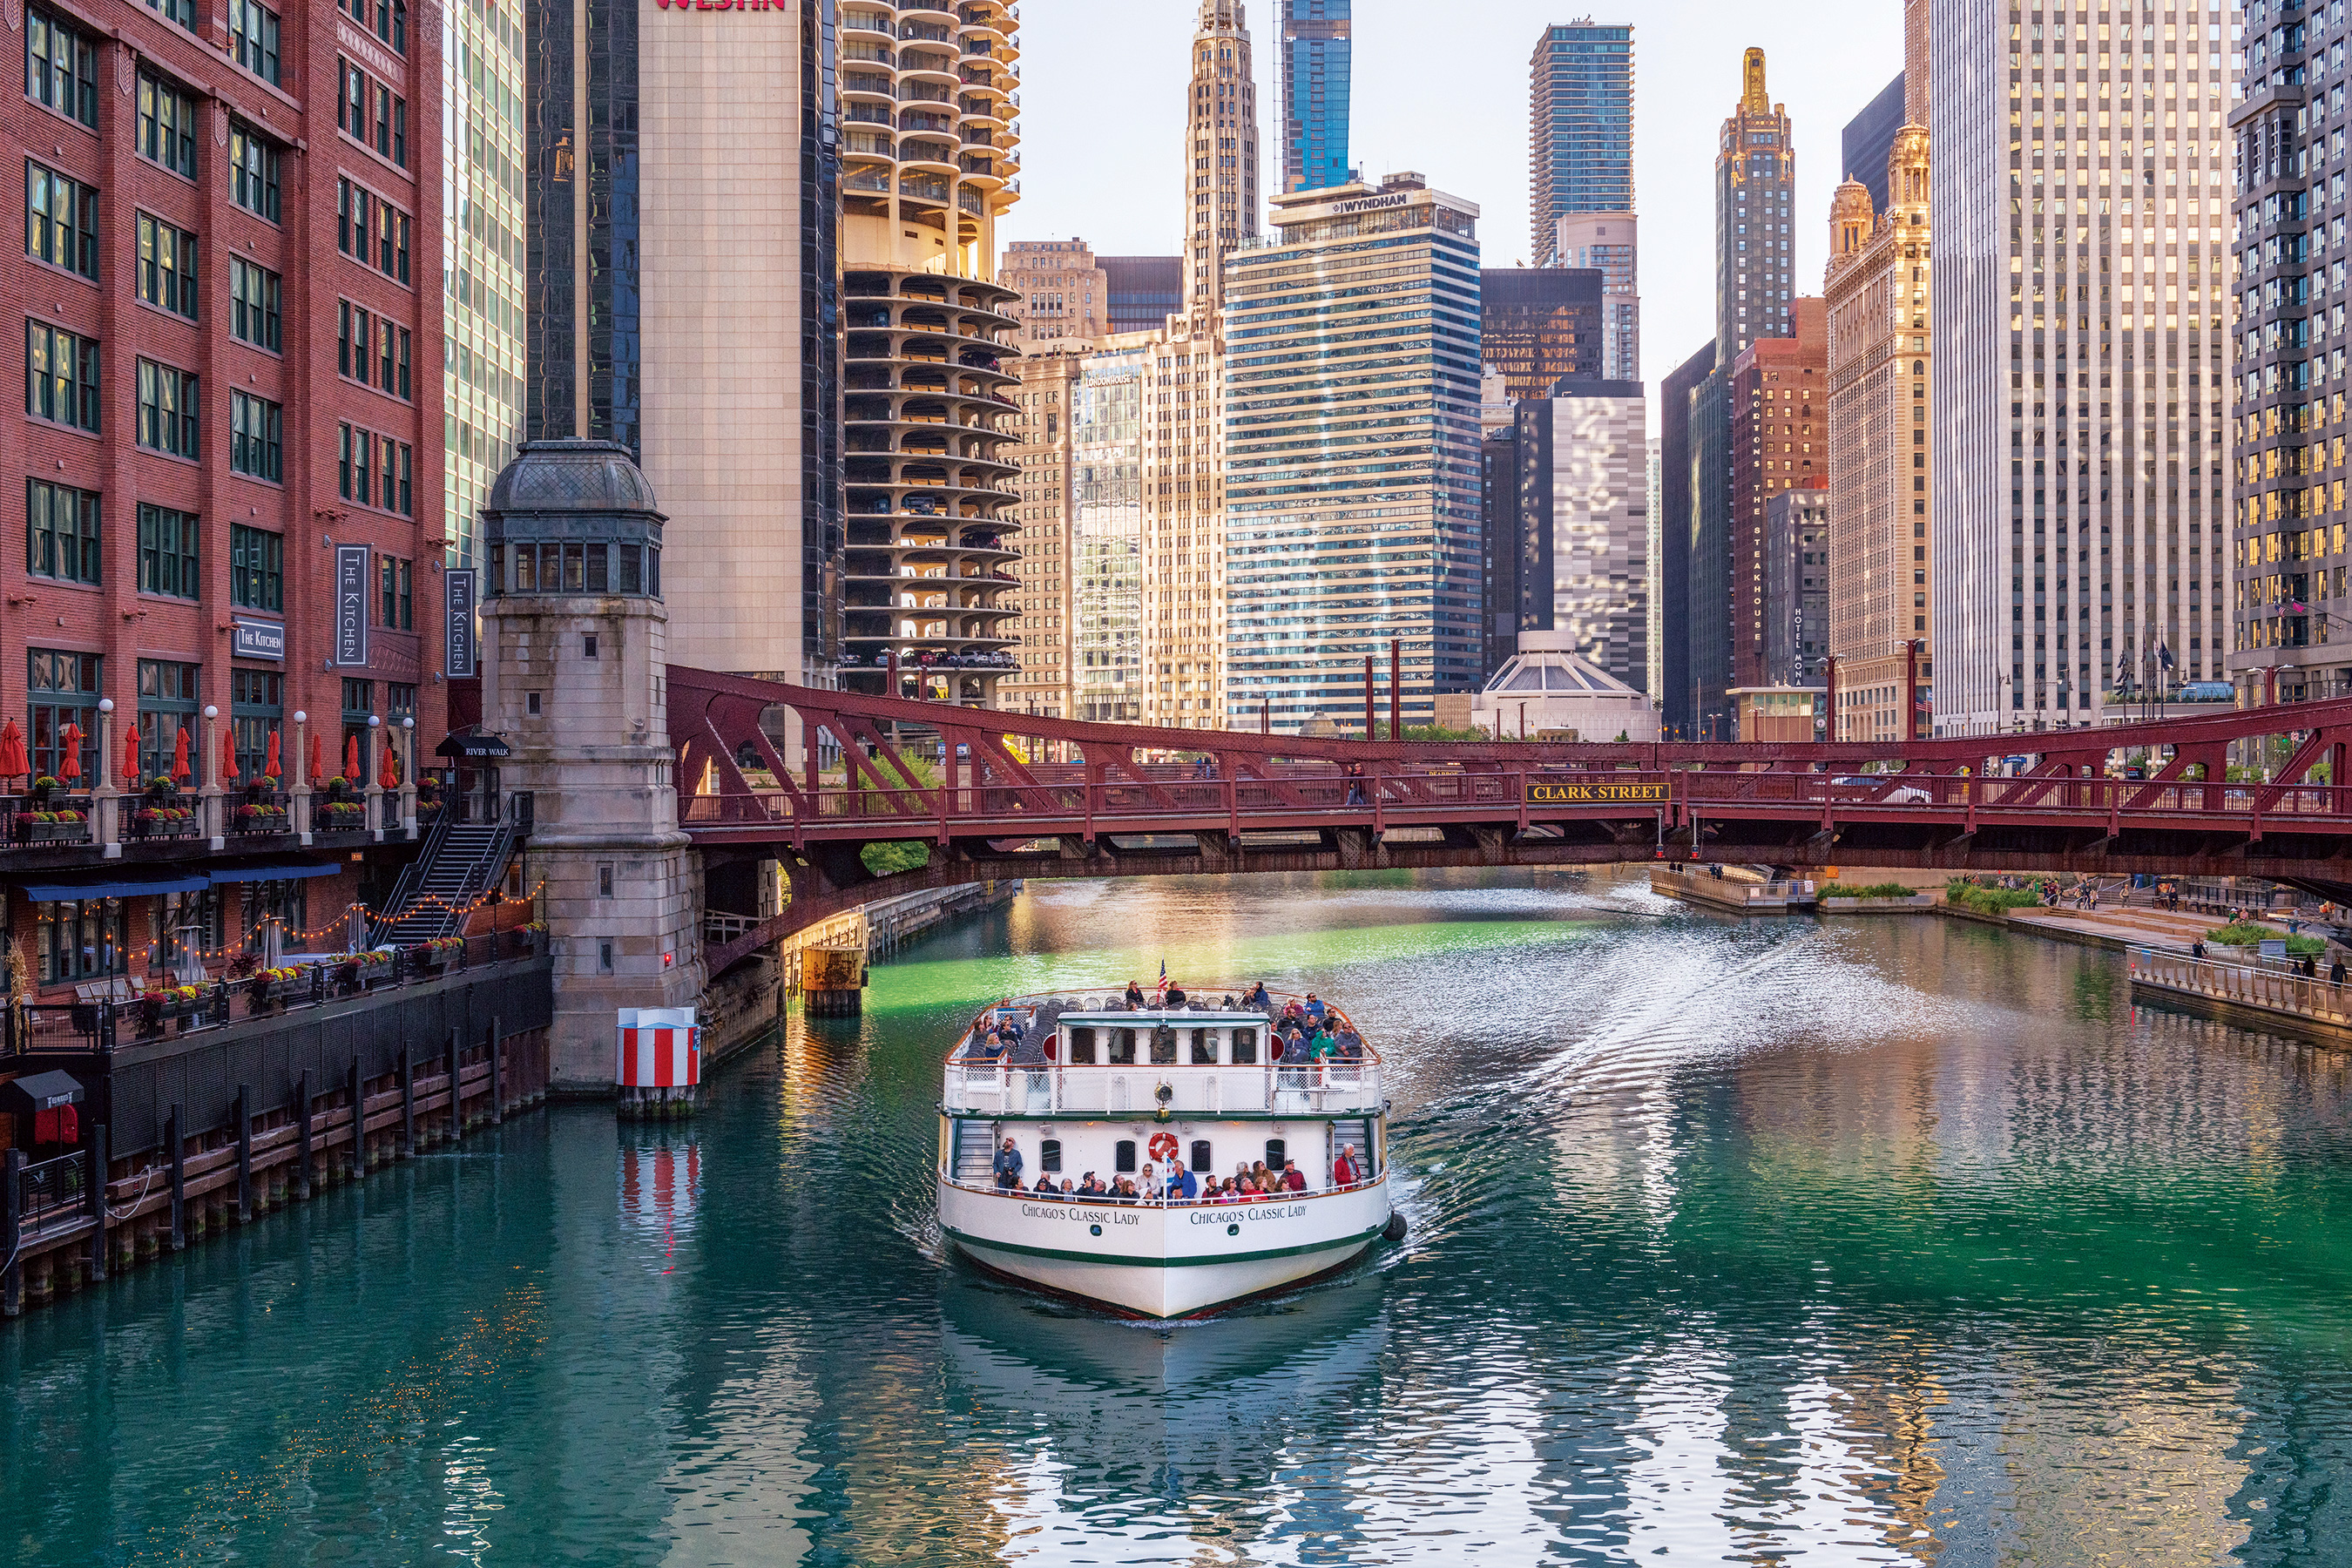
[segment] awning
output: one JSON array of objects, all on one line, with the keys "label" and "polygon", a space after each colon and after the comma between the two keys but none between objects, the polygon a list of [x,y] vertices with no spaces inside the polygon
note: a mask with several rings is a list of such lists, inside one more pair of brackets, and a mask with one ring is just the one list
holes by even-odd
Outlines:
[{"label": "awning", "polygon": [[23,1097],[36,1111],[54,1109],[59,1106],[80,1103],[83,1099],[82,1086],[68,1073],[52,1070],[12,1079],[0,1089]]},{"label": "awning", "polygon": [[14,884],[29,900],[36,902],[67,901],[105,898],[155,896],[202,889],[211,885],[209,877],[202,870],[142,872],[127,868],[75,875],[56,872],[34,880],[20,881]]},{"label": "awning", "polygon": [[503,736],[472,730],[449,733],[436,749],[436,755],[456,759],[485,759],[506,758],[512,754]]},{"label": "awning", "polygon": [[333,875],[343,868],[342,863],[286,858],[223,868],[211,868],[205,873],[211,885],[217,886],[229,883],[299,879]]}]

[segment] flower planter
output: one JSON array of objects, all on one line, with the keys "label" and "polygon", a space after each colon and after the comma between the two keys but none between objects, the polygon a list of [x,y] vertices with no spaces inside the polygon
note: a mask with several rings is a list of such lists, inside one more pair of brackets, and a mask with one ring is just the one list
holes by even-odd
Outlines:
[{"label": "flower planter", "polygon": [[239,835],[278,834],[291,831],[291,822],[288,813],[283,807],[246,805],[236,808],[231,819],[233,832]]},{"label": "flower planter", "polygon": [[367,825],[364,805],[325,805],[315,808],[313,816],[313,831],[325,832],[350,832],[365,831]]},{"label": "flower planter", "polygon": [[87,843],[90,837],[90,824],[86,821],[66,822],[47,822],[35,821],[21,824],[15,828],[16,842],[21,844]]}]

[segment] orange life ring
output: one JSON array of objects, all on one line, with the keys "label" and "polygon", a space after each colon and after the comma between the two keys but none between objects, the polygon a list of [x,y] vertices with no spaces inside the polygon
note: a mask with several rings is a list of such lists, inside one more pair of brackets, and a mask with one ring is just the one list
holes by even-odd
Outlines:
[{"label": "orange life ring", "polygon": [[1155,1133],[1148,1144],[1150,1155],[1156,1161],[1172,1160],[1178,1152],[1179,1145],[1176,1136],[1165,1131]]}]

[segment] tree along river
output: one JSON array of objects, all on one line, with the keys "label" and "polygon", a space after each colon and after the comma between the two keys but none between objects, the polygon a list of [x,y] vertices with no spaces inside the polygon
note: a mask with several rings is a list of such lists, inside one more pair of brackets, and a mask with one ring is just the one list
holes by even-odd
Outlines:
[{"label": "tree along river", "polygon": [[[699,1121],[672,1131],[617,1128],[608,1110],[567,1107],[278,1215],[0,1329],[0,1562],[545,1564],[1870,1563],[2332,1563],[2352,1560],[2352,1104],[2342,1055],[2131,1005],[2116,956],[1927,917],[1722,921],[1655,900],[1634,874],[1037,883],[1010,909],[877,966],[864,1018],[805,1023],[719,1073]],[[1152,979],[1163,956],[1178,981],[1257,979],[1345,999],[1388,1058],[1409,1242],[1337,1280],[1216,1321],[1164,1330],[1104,1321],[990,1281],[943,1257],[930,1214],[940,1054],[960,1021],[997,993]]]}]

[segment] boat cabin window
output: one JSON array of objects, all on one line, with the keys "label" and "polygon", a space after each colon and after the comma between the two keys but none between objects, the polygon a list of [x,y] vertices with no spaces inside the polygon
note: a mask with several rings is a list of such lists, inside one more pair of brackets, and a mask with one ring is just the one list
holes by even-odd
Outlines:
[{"label": "boat cabin window", "polygon": [[1096,1032],[1093,1028],[1074,1026],[1067,1031],[1068,1042],[1068,1061],[1075,1065],[1093,1065],[1096,1060]]},{"label": "boat cabin window", "polygon": [[1208,1140],[1196,1140],[1192,1142],[1190,1169],[1198,1173],[1209,1173],[1213,1171],[1213,1145]]},{"label": "boat cabin window", "polygon": [[1195,1065],[1217,1065],[1217,1052],[1211,1031],[1204,1028],[1196,1028],[1191,1031],[1191,1064]]},{"label": "boat cabin window", "polygon": [[1257,1061],[1257,1030],[1254,1028],[1236,1028],[1232,1033],[1231,1061],[1233,1065],[1255,1065]]},{"label": "boat cabin window", "polygon": [[1266,1141],[1265,1147],[1265,1161],[1269,1170],[1278,1173],[1283,1169],[1286,1157],[1285,1140],[1275,1139]]},{"label": "boat cabin window", "polygon": [[1041,1141],[1039,1147],[1039,1163],[1041,1172],[1057,1173],[1062,1171],[1062,1143],[1057,1140],[1049,1139]]},{"label": "boat cabin window", "polygon": [[1173,1065],[1177,1058],[1176,1030],[1163,1023],[1151,1031],[1150,1048],[1150,1060],[1153,1065]]},{"label": "boat cabin window", "polygon": [[1137,1170],[1137,1153],[1135,1142],[1131,1140],[1119,1140],[1115,1146],[1114,1171],[1119,1173],[1134,1173]]},{"label": "boat cabin window", "polygon": [[1131,1065],[1135,1064],[1136,1031],[1131,1028],[1118,1028],[1111,1031],[1108,1062],[1112,1065]]}]

